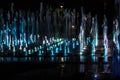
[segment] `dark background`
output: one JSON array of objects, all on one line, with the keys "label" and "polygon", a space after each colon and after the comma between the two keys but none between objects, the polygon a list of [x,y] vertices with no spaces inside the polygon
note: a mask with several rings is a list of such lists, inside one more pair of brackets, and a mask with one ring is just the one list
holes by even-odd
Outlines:
[{"label": "dark background", "polygon": [[79,12],[82,5],[84,8],[85,13],[88,14],[90,12],[92,13],[92,17],[93,16],[97,14],[98,16],[99,28],[100,32],[98,33],[102,34],[102,27],[103,19],[103,15],[106,14],[108,21],[108,28],[109,26],[108,34],[112,34],[111,29],[112,31],[113,22],[113,18],[114,18],[116,13],[115,8],[114,1],[116,0],[0,0],[0,8],[4,9],[5,10],[9,10],[10,8],[11,3],[14,2],[14,6],[16,10],[19,9],[23,9],[27,10],[30,9],[34,11],[35,10],[39,10],[40,2],[43,2],[45,7],[45,5],[51,5],[52,7],[56,7],[55,8],[60,6],[61,5],[65,6],[63,7],[65,8],[69,8],[71,9],[76,8]]}]

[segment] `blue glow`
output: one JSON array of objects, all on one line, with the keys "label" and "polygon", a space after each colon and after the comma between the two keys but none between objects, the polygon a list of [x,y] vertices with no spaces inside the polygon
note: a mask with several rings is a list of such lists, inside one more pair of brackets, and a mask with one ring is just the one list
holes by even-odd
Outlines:
[{"label": "blue glow", "polygon": [[90,37],[87,37],[86,45],[87,43],[87,46],[90,41]]},{"label": "blue glow", "polygon": [[39,57],[39,62],[43,61],[42,60],[42,57]]},{"label": "blue glow", "polygon": [[55,53],[59,53],[59,48],[57,47],[56,46]]},{"label": "blue glow", "polygon": [[84,62],[85,58],[83,55],[80,55],[80,62]]},{"label": "blue glow", "polygon": [[54,51],[52,45],[51,47],[51,55],[53,56],[54,55]]},{"label": "blue glow", "polygon": [[51,61],[54,62],[54,57],[51,57]]},{"label": "blue glow", "polygon": [[28,54],[30,55],[31,54],[31,50],[28,50]]},{"label": "blue glow", "polygon": [[60,43],[60,48],[59,48],[61,52],[62,50],[62,45]]},{"label": "blue glow", "polygon": [[68,55],[67,54],[66,46],[64,46],[64,56]]},{"label": "blue glow", "polygon": [[70,53],[70,49],[68,45],[67,48],[67,53]]},{"label": "blue glow", "polygon": [[104,71],[105,73],[108,72],[108,65],[106,65],[108,64],[104,65]]},{"label": "blue glow", "polygon": [[75,43],[76,39],[74,38],[72,38],[72,48],[75,49]]},{"label": "blue glow", "polygon": [[28,56],[27,50],[25,53],[25,56]]},{"label": "blue glow", "polygon": [[92,55],[95,55],[94,51],[95,53],[95,42],[94,38],[91,44],[92,44]]},{"label": "blue glow", "polygon": [[72,44],[72,48],[75,49],[75,41],[73,41]]},{"label": "blue glow", "polygon": [[76,40],[76,44],[78,47],[79,43],[79,42],[80,41]]},{"label": "blue glow", "polygon": [[64,62],[68,61],[67,60],[67,57],[64,57]]},{"label": "blue glow", "polygon": [[[96,62],[96,56],[95,55],[91,55],[93,63],[94,62]],[[96,53],[91,53],[94,54]]]},{"label": "blue glow", "polygon": [[119,62],[120,60],[120,56],[118,54],[117,58]]},{"label": "blue glow", "polygon": [[16,62],[18,61],[18,58],[14,57],[13,56],[13,61]]},{"label": "blue glow", "polygon": [[44,51],[42,49],[42,54],[44,54]]},{"label": "blue glow", "polygon": [[34,48],[35,52],[37,52],[37,48],[36,47]]},{"label": "blue glow", "polygon": [[120,31],[119,24],[119,20],[116,18],[113,23],[113,40],[116,44],[117,50],[118,48],[118,54],[120,50],[119,37]]},{"label": "blue glow", "polygon": [[[108,62],[108,56],[106,55],[104,55],[104,62]],[[106,49],[104,52],[104,54],[107,54],[106,50],[107,51]]]},{"label": "blue glow", "polygon": [[95,76],[93,79],[94,80],[98,80]]},{"label": "blue glow", "polygon": [[84,72],[85,70],[85,65],[84,64],[80,64],[80,72]]},{"label": "blue glow", "polygon": [[39,51],[39,56],[43,55],[42,54],[41,48]]},{"label": "blue glow", "polygon": [[35,52],[32,48],[32,54]]},{"label": "blue glow", "polygon": [[13,56],[17,55],[15,54],[17,53],[13,52]]}]

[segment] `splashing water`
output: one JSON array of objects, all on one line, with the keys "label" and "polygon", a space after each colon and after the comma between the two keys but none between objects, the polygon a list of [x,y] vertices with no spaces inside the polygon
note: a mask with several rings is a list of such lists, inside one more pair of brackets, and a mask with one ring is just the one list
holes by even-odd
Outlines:
[{"label": "splashing water", "polygon": [[107,23],[107,19],[105,15],[104,16],[104,21],[103,26],[103,30],[104,42],[104,56],[107,56],[108,52],[108,44],[107,31],[108,28]]},{"label": "splashing water", "polygon": [[85,35],[85,31],[86,21],[86,17],[84,13],[83,12],[83,8],[81,8],[82,15],[82,19],[80,27],[79,39],[80,43],[80,55],[82,55],[84,50],[84,47],[86,46],[86,42],[85,39],[86,41],[85,37],[86,39]]}]

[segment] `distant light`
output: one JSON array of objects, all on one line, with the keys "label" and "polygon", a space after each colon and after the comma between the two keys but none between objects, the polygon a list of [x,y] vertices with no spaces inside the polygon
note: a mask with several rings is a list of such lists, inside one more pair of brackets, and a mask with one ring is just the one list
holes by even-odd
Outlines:
[{"label": "distant light", "polygon": [[48,39],[47,41],[46,39],[46,43],[49,43]]},{"label": "distant light", "polygon": [[60,42],[60,39],[58,38],[55,40],[58,42]]},{"label": "distant light", "polygon": [[60,7],[61,8],[63,8],[62,4]]},{"label": "distant light", "polygon": [[94,78],[97,78],[99,76],[96,74],[94,74]]},{"label": "distant light", "polygon": [[61,62],[64,62],[64,58],[62,56],[61,58]]},{"label": "distant light", "polygon": [[45,40],[43,40],[43,44],[45,44]]},{"label": "distant light", "polygon": [[40,45],[40,50],[42,48]]},{"label": "distant light", "polygon": [[80,55],[84,54],[82,53],[84,52],[80,51]]},{"label": "distant light", "polygon": [[73,24],[72,26],[73,30],[75,27]]},{"label": "distant light", "polygon": [[31,54],[31,50],[28,50],[28,53]]},{"label": "distant light", "polygon": [[22,50],[22,46],[21,45],[19,49]]},{"label": "distant light", "polygon": [[86,45],[83,49],[85,50],[87,47]]},{"label": "distant light", "polygon": [[65,66],[66,65],[62,64],[61,67],[64,68]]},{"label": "distant light", "polygon": [[87,48],[85,47],[82,49],[85,50]]},{"label": "distant light", "polygon": [[26,52],[26,48],[24,47],[23,51]]},{"label": "distant light", "polygon": [[26,45],[26,49],[28,47],[27,43]]},{"label": "distant light", "polygon": [[15,45],[13,48],[13,52],[15,52]]},{"label": "distant light", "polygon": [[60,37],[60,42],[62,40]]},{"label": "distant light", "polygon": [[37,52],[37,48],[35,46],[35,52]]},{"label": "distant light", "polygon": [[38,33],[37,37],[40,38],[40,35]]},{"label": "distant light", "polygon": [[95,52],[97,50],[92,50]]}]

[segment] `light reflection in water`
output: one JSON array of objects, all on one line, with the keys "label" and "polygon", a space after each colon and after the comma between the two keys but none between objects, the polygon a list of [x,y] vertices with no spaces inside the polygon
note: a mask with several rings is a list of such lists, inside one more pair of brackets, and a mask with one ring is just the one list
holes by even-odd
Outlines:
[{"label": "light reflection in water", "polygon": [[104,72],[107,73],[108,71],[108,64],[104,65]]},{"label": "light reflection in water", "polygon": [[[108,55],[104,55],[104,62],[108,62]],[[104,54],[108,54],[108,53],[105,49]]]},{"label": "light reflection in water", "polygon": [[96,64],[92,64],[91,69],[92,69],[92,73],[93,71],[95,75],[94,74],[94,78],[96,74],[97,76],[98,70],[98,65]]},{"label": "light reflection in water", "polygon": [[0,62],[3,62],[4,61],[4,57],[0,57]]},{"label": "light reflection in water", "polygon": [[27,57],[23,57],[18,59],[20,60],[18,61],[22,62],[26,62],[31,58]]},{"label": "light reflection in water", "polygon": [[57,51],[54,53],[59,53],[59,48],[57,46],[55,51]]},{"label": "light reflection in water", "polygon": [[68,57],[64,57],[64,62],[66,62]]},{"label": "light reflection in water", "polygon": [[95,55],[91,55],[91,57],[93,62],[97,62],[97,56]]},{"label": "light reflection in water", "polygon": [[84,62],[85,60],[85,56],[81,55],[80,56],[80,62]]},{"label": "light reflection in water", "polygon": [[46,57],[46,58],[41,56],[39,57],[0,57],[0,62],[66,62],[66,61],[70,59],[67,57],[53,57],[55,56],[50,57]]},{"label": "light reflection in water", "polygon": [[6,57],[8,58],[4,58],[5,63],[6,62],[10,62],[11,61],[11,57]]},{"label": "light reflection in water", "polygon": [[119,62],[120,60],[120,56],[118,54],[117,58]]},{"label": "light reflection in water", "polygon": [[11,60],[17,62],[18,60],[19,59],[15,57],[11,58],[14,60]]},{"label": "light reflection in water", "polygon": [[73,42],[72,47],[74,50],[75,48],[75,42]]},{"label": "light reflection in water", "polygon": [[98,75],[99,74],[94,74],[93,80],[99,80],[97,79]]},{"label": "light reflection in water", "polygon": [[60,61],[61,59],[61,62],[66,62],[67,58],[68,57],[61,57]]},{"label": "light reflection in water", "polygon": [[40,57],[38,59],[40,63],[42,61],[42,57]]},{"label": "light reflection in water", "polygon": [[68,55],[67,54],[66,46],[64,46],[64,56]]},{"label": "light reflection in water", "polygon": [[41,48],[39,51],[39,56],[43,55],[42,54]]},{"label": "light reflection in water", "polygon": [[54,62],[54,57],[51,57],[51,61]]},{"label": "light reflection in water", "polygon": [[80,72],[84,72],[85,68],[85,64],[80,64]]}]

